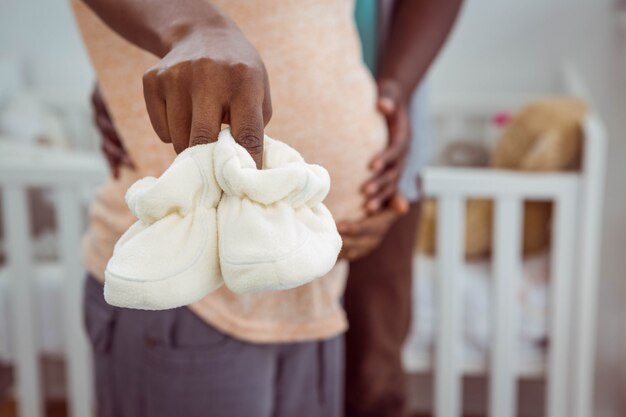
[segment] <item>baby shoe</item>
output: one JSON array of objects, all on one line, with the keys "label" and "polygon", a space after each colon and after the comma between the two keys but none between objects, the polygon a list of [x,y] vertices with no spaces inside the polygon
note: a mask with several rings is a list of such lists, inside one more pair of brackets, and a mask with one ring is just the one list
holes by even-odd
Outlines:
[{"label": "baby shoe", "polygon": [[127,230],[115,245],[112,257],[106,266],[104,295],[107,302],[114,306],[151,310],[167,309],[187,305],[200,299],[223,284],[220,272],[217,251],[216,208],[221,196],[221,191],[214,177],[213,154],[215,143],[190,147],[176,157],[173,163],[159,178],[147,177],[135,182],[126,193],[126,201],[131,211],[139,220]]},{"label": "baby shoe", "polygon": [[329,272],[335,264],[342,244],[331,213],[322,203],[330,188],[330,178],[328,172],[319,165],[307,164],[296,150],[281,142],[265,136],[264,143],[263,170],[258,170],[248,152],[234,141],[229,129],[223,129],[219,136],[214,155],[214,162],[216,178],[224,193],[217,209],[220,265],[225,284],[234,293],[244,293],[287,289],[302,285]]}]

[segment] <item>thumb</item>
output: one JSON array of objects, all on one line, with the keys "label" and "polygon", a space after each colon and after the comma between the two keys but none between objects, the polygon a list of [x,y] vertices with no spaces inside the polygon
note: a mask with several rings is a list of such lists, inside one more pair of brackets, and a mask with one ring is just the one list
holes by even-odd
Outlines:
[{"label": "thumb", "polygon": [[378,95],[377,106],[379,111],[385,115],[388,116],[395,112],[401,97],[401,89],[399,84],[396,80],[389,79],[378,80]]},{"label": "thumb", "polygon": [[383,115],[387,116],[391,115],[395,111],[396,105],[395,101],[388,97],[379,97],[377,101],[377,105],[378,109]]}]

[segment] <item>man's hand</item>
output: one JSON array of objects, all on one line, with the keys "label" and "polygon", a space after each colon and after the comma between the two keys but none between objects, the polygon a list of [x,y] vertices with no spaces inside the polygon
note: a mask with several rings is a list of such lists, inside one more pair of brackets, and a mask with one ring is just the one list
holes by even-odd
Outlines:
[{"label": "man's hand", "polygon": [[388,126],[389,142],[387,147],[373,158],[370,164],[373,175],[363,186],[363,191],[366,197],[365,208],[368,213],[375,213],[380,210],[397,194],[399,181],[402,174],[410,142],[410,122],[407,103],[398,84],[391,80],[384,80],[379,83],[379,97],[377,104],[379,111],[385,116]]},{"label": "man's hand", "polygon": [[364,257],[379,246],[391,226],[398,217],[406,213],[408,209],[408,203],[401,196],[395,196],[386,208],[355,222],[340,222],[337,227],[343,241],[343,245],[339,257],[351,261]]},{"label": "man's hand", "polygon": [[171,49],[156,66],[145,74],[143,80],[145,101],[152,125],[163,142],[172,143],[177,153],[193,145],[216,141],[222,123],[230,124],[235,140],[250,152],[258,168],[262,166],[263,146],[263,130],[271,116],[269,81],[263,62],[255,49],[231,21],[211,27],[190,28],[185,35],[173,42]]},{"label": "man's hand", "polygon": [[152,125],[162,141],[173,144],[175,150],[180,153],[189,146],[216,141],[222,123],[230,124],[234,139],[249,151],[259,168],[262,163],[263,131],[271,116],[270,88],[267,73],[260,56],[235,23],[209,0],[84,0],[87,5],[109,26],[128,41],[159,57],[161,61],[144,75],[143,81],[145,101]]},{"label": "man's hand", "polygon": [[130,168],[135,168],[119,136],[111,118],[101,93],[98,85],[96,85],[91,98],[93,110],[93,118],[95,126],[99,130],[101,137],[101,148],[106,158],[114,178],[119,178],[119,171],[122,166],[126,166]]}]

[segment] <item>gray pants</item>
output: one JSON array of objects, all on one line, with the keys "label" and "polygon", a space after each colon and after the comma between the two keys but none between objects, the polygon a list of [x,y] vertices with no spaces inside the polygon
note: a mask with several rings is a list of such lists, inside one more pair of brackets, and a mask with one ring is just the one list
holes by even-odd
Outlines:
[{"label": "gray pants", "polygon": [[111,307],[104,301],[102,285],[90,276],[86,282],[85,301],[86,328],[93,347],[99,417],[338,417],[342,416],[343,386],[343,337],[336,337],[325,341],[275,344],[253,344],[237,340],[209,326],[186,308],[162,311],[143,311]]}]

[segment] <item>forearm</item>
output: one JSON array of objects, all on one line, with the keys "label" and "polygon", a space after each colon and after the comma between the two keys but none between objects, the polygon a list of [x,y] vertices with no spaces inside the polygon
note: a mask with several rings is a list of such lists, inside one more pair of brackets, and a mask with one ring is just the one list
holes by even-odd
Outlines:
[{"label": "forearm", "polygon": [[378,80],[393,80],[401,91],[399,92],[404,100],[408,100],[412,92],[424,76],[440,50],[449,34],[462,4],[462,0],[396,0],[391,18],[390,28],[385,45],[381,46],[383,50]]},{"label": "forearm", "polygon": [[166,55],[175,43],[196,27],[208,27],[217,28],[231,24],[230,20],[225,17],[219,9],[206,0],[83,0],[107,25],[131,43],[160,57]]},{"label": "forearm", "polygon": [[161,58],[155,65],[144,73],[142,79],[146,109],[155,132],[163,142],[172,144],[177,154],[190,146],[209,143],[216,140],[223,124],[229,124],[236,141],[248,151],[260,169],[262,165],[264,128],[271,116],[271,99],[267,72],[259,54],[233,21],[207,0],[82,0],[112,29],[129,41]]}]

